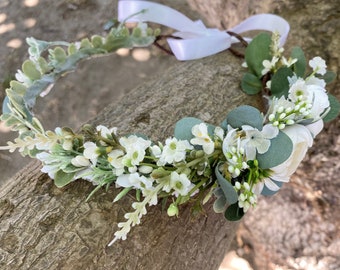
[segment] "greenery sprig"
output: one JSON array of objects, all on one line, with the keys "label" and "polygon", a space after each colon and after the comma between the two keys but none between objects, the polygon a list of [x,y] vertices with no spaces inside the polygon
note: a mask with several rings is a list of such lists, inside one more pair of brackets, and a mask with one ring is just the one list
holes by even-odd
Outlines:
[{"label": "greenery sprig", "polygon": [[259,34],[246,48],[245,63],[248,69],[242,80],[242,88],[248,95],[263,92],[268,101],[268,110],[264,113],[253,107],[245,105],[238,107],[230,112],[219,126],[214,126],[196,118],[186,117],[176,123],[173,137],[169,137],[165,142],[153,142],[143,135],[133,135],[119,136],[116,128],[85,125],[78,134],[68,127],[57,128],[53,131],[45,131],[42,124],[32,113],[36,98],[47,93],[60,76],[75,69],[78,62],[95,55],[110,53],[120,48],[129,48],[137,46],[148,46],[154,42],[159,33],[141,23],[131,31],[121,24],[112,28],[107,37],[97,36],[74,43],[60,42],[49,42],[28,38],[30,59],[25,61],[6,91],[1,120],[18,133],[18,137],[0,150],[17,151],[40,160],[43,164],[42,171],[48,174],[60,188],[80,178],[92,182],[96,187],[88,197],[103,187],[107,188],[113,184],[122,189],[114,199],[115,203],[134,189],[137,199],[132,205],[133,211],[125,214],[125,221],[118,224],[119,229],[110,245],[119,239],[125,240],[132,227],[140,223],[141,217],[147,213],[147,207],[171,199],[166,211],[169,216],[178,216],[181,204],[194,201],[194,212],[202,212],[205,203],[215,196],[214,211],[223,214],[227,220],[239,220],[252,207],[256,207],[259,194],[270,195],[278,191],[283,183],[287,182],[313,143],[314,138],[322,129],[324,120],[332,120],[339,114],[340,105],[336,98],[326,92],[325,87],[333,75],[326,71],[326,65],[323,59],[316,57],[309,61],[310,71],[307,70],[307,62],[301,48],[294,48],[288,61],[283,55],[283,48],[278,47],[278,35]]}]

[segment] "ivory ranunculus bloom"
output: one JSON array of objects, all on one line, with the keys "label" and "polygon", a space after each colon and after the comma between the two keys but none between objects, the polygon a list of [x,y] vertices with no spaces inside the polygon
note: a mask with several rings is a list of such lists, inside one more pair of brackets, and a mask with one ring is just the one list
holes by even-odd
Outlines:
[{"label": "ivory ranunculus bloom", "polygon": [[293,149],[291,154],[289,158],[281,164],[277,166],[270,168],[273,172],[270,178],[265,178],[262,182],[257,184],[254,188],[255,193],[259,194],[263,191],[264,186],[271,191],[278,191],[280,187],[276,183],[271,180],[278,182],[288,182],[291,176],[296,170],[300,163],[304,158],[309,147],[311,147],[313,143],[313,137],[309,129],[302,125],[297,124],[292,126],[289,126],[282,130],[285,134],[289,136],[293,144]]}]

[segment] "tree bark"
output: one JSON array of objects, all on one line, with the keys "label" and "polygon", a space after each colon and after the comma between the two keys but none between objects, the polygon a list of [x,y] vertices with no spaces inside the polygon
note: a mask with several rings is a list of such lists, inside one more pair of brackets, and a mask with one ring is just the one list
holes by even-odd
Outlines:
[{"label": "tree bark", "polygon": [[[127,196],[113,205],[112,200],[119,191],[112,186],[107,192],[101,190],[94,195],[88,203],[84,200],[94,187],[89,182],[77,181],[62,189],[57,189],[47,175],[40,172],[41,165],[35,161],[18,173],[0,193],[0,269],[192,269],[217,269],[232,241],[238,224],[233,222],[227,222],[222,215],[214,213],[211,208],[212,200],[205,206],[206,214],[193,218],[190,213],[190,205],[181,206],[179,218],[169,218],[166,213],[161,211],[161,206],[155,206],[148,209],[148,214],[142,218],[142,223],[131,230],[126,241],[117,241],[111,248],[107,246],[117,228],[117,223],[124,220],[124,213],[131,211],[132,196]],[[120,134],[139,132],[154,140],[163,140],[172,134],[175,122],[185,116],[194,116],[213,124],[219,124],[231,109],[241,104],[259,105],[261,102],[258,97],[243,95],[239,88],[242,60],[238,59],[228,51],[214,56],[195,61],[179,63],[158,78],[132,90],[118,102],[112,104],[90,122],[96,125],[100,123],[105,125],[118,127]],[[91,64],[85,64],[84,72],[91,72]]]}]

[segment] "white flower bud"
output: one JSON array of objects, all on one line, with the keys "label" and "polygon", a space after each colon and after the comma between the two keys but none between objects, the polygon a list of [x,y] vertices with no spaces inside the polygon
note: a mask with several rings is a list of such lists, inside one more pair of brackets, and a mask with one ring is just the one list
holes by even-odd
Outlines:
[{"label": "white flower bud", "polygon": [[138,169],[140,173],[145,174],[150,174],[153,170],[154,169],[150,166],[149,166],[143,165],[145,166],[140,166]]},{"label": "white flower bud", "polygon": [[176,216],[174,215],[178,216],[179,212],[179,210],[177,206],[173,203],[169,206],[169,207],[167,211],[168,216]]},{"label": "white flower bud", "polygon": [[248,183],[246,181],[243,185],[245,189],[249,191],[250,189],[250,187]]},{"label": "white flower bud", "polygon": [[235,184],[235,188],[238,190],[242,189],[241,188],[241,186],[240,182],[237,181]]},{"label": "white flower bud", "polygon": [[274,114],[270,114],[268,118],[271,123],[275,118],[275,115]]}]

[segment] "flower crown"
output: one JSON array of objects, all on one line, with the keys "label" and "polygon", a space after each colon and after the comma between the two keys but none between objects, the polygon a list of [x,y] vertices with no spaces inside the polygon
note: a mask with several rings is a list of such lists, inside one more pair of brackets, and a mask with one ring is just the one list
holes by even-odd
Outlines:
[{"label": "flower crown", "polygon": [[[135,190],[136,200],[132,205],[133,211],[125,214],[125,221],[117,224],[119,228],[112,243],[119,239],[125,240],[131,228],[140,223],[141,217],[147,213],[146,207],[171,200],[171,204],[167,206],[167,215],[178,216],[180,205],[192,200],[200,210],[211,197],[215,198],[213,208],[215,212],[224,214],[226,219],[235,221],[240,219],[251,207],[255,207],[260,194],[271,195],[278,191],[284,182],[288,182],[317,135],[323,129],[323,122],[332,120],[338,115],[340,106],[336,98],[326,92],[325,87],[334,77],[333,73],[326,70],[325,61],[317,56],[307,63],[303,51],[296,46],[288,59],[283,56],[282,35],[262,33],[252,39],[245,49],[245,66],[249,70],[242,78],[241,87],[247,94],[257,94],[262,92],[268,103],[267,111],[263,113],[247,104],[230,111],[220,126],[214,126],[192,117],[183,118],[175,124],[174,135],[163,142],[153,142],[143,135],[118,136],[117,129],[104,126],[84,125],[78,134],[68,127],[58,128],[53,131],[45,131],[42,124],[32,113],[36,98],[47,93],[58,78],[73,69],[80,60],[99,54],[106,54],[121,48],[130,48],[138,46],[149,46],[159,39],[160,31],[149,28],[142,22],[131,30],[124,26],[125,20],[103,37],[97,35],[77,43],[39,41],[33,38],[27,38],[29,59],[25,61],[6,91],[1,120],[19,134],[18,138],[4,146],[0,150],[18,151],[22,154],[38,159],[43,163],[42,172],[48,173],[58,188],[78,179],[84,179],[93,183],[96,187],[88,197],[103,187],[108,187],[113,184],[122,191],[113,199],[115,203],[131,191]],[[135,14],[130,10],[131,19],[153,12],[154,4],[148,9]],[[203,36],[206,41],[220,42],[221,33],[214,31],[218,38]],[[217,52],[213,51],[205,55],[191,58],[198,58]]]}]

